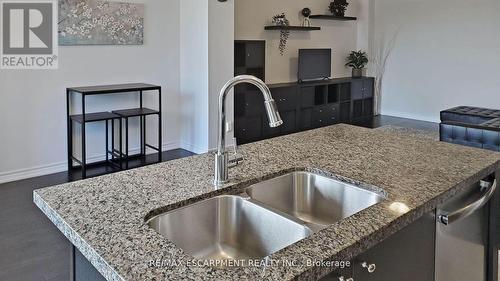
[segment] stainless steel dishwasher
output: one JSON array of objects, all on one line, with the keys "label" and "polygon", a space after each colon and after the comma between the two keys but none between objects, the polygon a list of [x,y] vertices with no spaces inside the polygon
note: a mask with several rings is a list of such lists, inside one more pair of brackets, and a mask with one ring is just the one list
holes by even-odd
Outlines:
[{"label": "stainless steel dishwasher", "polygon": [[496,180],[483,180],[459,194],[449,201],[440,206],[437,211],[436,236],[436,254],[435,281],[483,281],[487,280],[488,254],[489,216],[489,202],[495,193],[497,185]]}]

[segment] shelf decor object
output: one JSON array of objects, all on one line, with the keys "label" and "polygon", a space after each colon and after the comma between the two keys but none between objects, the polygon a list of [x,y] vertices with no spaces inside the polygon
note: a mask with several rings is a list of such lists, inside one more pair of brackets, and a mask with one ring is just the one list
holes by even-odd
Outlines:
[{"label": "shelf decor object", "polygon": [[[98,164],[105,163],[119,170],[124,169],[123,164],[125,164],[125,170],[129,168],[129,161],[135,158],[140,157],[146,158],[147,147],[157,152],[157,161],[159,164],[162,160],[161,147],[162,142],[161,101],[161,87],[155,85],[140,83],[134,83],[132,84],[126,84],[80,87],[72,87],[66,89],[67,118],[67,150],[68,170],[75,168],[74,163],[78,163],[82,173],[82,178],[87,178],[87,169],[93,164]],[[130,109],[107,112],[88,113],[86,99],[91,96],[114,94],[127,94],[130,93],[139,93],[139,107]],[[87,123],[105,121],[106,127],[106,154],[105,161],[94,163],[89,163],[87,158],[86,127]],[[129,155],[128,119],[132,117],[140,117],[140,153],[136,155]],[[146,117],[152,115],[158,115],[158,148],[146,143]],[[143,100],[143,92],[152,91],[157,92],[158,98],[158,109],[155,110],[144,107]],[[73,123],[79,123],[81,130],[81,155],[79,159],[74,155]],[[119,133],[118,135],[119,149],[115,149],[115,121],[119,122]],[[125,122],[125,149],[123,152],[122,137],[122,126],[123,119]],[[80,107],[80,113],[76,114],[72,113],[73,104],[76,101]],[[108,142],[109,129],[108,124],[111,120],[111,150]]]},{"label": "shelf decor object", "polygon": [[334,1],[330,3],[329,8],[330,12],[335,16],[345,17],[345,12],[349,3],[345,0],[334,0]]},{"label": "shelf decor object", "polygon": [[309,27],[311,26],[311,22],[309,16],[310,18],[311,12],[311,10],[310,9],[306,7],[301,12],[302,16],[304,17],[302,21],[302,26],[305,27]]},{"label": "shelf decor object", "polygon": [[275,26],[279,28],[280,32],[280,41],[279,48],[281,56],[283,56],[286,49],[286,47],[287,41],[290,35],[290,33],[289,29],[284,28],[286,27],[290,27],[290,23],[285,14],[286,13],[284,13],[273,16],[272,21],[272,22]]},{"label": "shelf decor object", "polygon": [[358,19],[356,17],[344,16],[325,15],[324,15],[312,15],[308,18],[314,19],[327,20],[348,21],[354,21]]},{"label": "shelf decor object", "polygon": [[369,60],[367,56],[367,53],[361,50],[357,51],[352,51],[346,59],[346,63],[345,66],[353,68],[352,69],[352,77],[354,78],[358,78],[363,76],[363,70],[367,64],[368,64]]}]

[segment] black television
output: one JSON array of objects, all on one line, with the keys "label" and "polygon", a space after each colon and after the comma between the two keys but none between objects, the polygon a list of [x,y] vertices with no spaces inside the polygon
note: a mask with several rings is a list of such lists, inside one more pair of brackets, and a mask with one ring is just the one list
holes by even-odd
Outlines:
[{"label": "black television", "polygon": [[298,79],[299,83],[307,81],[321,80],[330,79],[331,75],[332,49],[299,49],[298,70]]}]

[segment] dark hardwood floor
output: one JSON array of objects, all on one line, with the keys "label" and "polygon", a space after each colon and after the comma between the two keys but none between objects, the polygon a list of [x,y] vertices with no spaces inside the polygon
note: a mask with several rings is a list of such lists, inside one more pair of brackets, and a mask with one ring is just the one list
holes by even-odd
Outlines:
[{"label": "dark hardwood floor", "polygon": [[435,131],[435,132],[439,131],[439,124],[431,122],[409,119],[390,116],[381,115],[365,121],[361,121],[355,124],[356,125],[369,128],[376,128],[386,126],[393,126],[407,128],[411,128],[421,130],[431,131]]},{"label": "dark hardwood floor", "polygon": [[[69,243],[57,229],[38,209],[32,202],[32,193],[34,189],[55,185],[77,180],[81,178],[78,172],[73,171],[33,178],[4,184],[0,184],[0,281],[69,281],[69,261],[70,247]],[[438,124],[386,116],[380,116],[358,124],[365,127],[374,128],[389,125],[429,130],[438,130]],[[163,158],[165,161],[194,155],[187,151],[181,149],[165,152]],[[114,172],[105,166],[94,166],[89,174],[99,174],[105,172]],[[139,159],[132,165],[140,165],[149,159]]]},{"label": "dark hardwood floor", "polygon": [[[65,172],[8,183],[0,184],[0,281],[69,281],[69,270],[70,244],[58,230],[39,210],[32,202],[32,191],[36,189],[56,185],[81,179],[80,172],[76,170],[69,173]],[[179,149],[163,153],[163,159],[166,161],[194,155],[188,151]],[[113,171],[106,166],[93,166],[89,174],[100,174]],[[150,159],[136,159],[130,166],[137,166],[150,161]]]}]

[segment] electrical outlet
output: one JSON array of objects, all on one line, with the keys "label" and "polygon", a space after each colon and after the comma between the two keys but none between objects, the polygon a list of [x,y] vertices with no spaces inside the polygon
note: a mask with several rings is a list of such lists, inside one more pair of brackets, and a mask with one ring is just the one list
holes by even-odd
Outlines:
[{"label": "electrical outlet", "polygon": [[234,127],[234,123],[232,122],[227,122],[226,125],[226,133],[230,133],[233,132]]}]

